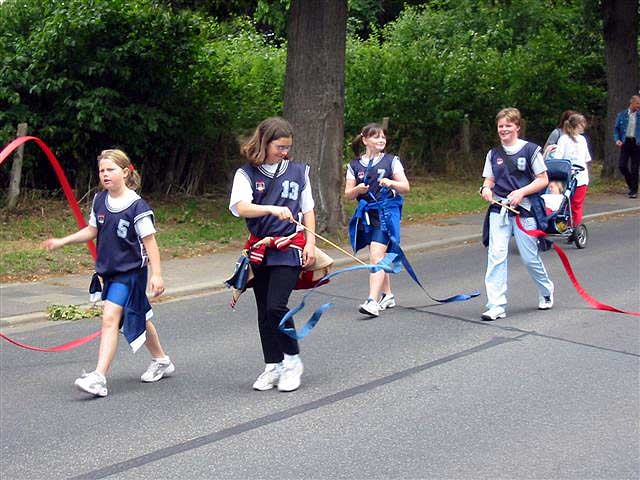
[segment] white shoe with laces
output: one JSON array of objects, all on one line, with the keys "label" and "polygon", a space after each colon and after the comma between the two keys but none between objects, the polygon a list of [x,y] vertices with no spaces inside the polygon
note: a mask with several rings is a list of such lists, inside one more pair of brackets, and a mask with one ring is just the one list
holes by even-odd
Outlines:
[{"label": "white shoe with laces", "polygon": [[495,306],[490,308],[482,314],[481,319],[484,321],[492,321],[503,318],[506,318],[506,312],[503,306]]},{"label": "white shoe with laces", "polygon": [[540,296],[539,298],[539,302],[538,309],[541,310],[548,310],[552,308],[554,303],[553,294],[552,294],[548,296]]},{"label": "white shoe with laces", "polygon": [[390,294],[383,293],[379,301],[378,300],[379,309],[380,311],[384,310],[388,308],[394,308],[396,305],[395,297],[393,293],[388,293]]},{"label": "white shoe with laces", "polygon": [[371,316],[371,317],[375,317],[379,316],[380,308],[379,304],[372,298],[368,298],[366,302],[359,306],[359,311],[360,313]]},{"label": "white shoe with laces", "polygon": [[94,371],[89,373],[83,372],[81,376],[75,380],[74,384],[81,390],[85,392],[96,396],[103,397],[107,396],[108,391],[105,377],[97,371]]},{"label": "white shoe with laces", "polygon": [[283,366],[281,375],[277,385],[279,391],[284,392],[290,392],[298,389],[301,383],[301,376],[304,370],[302,361],[298,358],[296,361],[288,362],[283,362]]},{"label": "white shoe with laces", "polygon": [[169,376],[175,371],[175,367],[168,357],[166,357],[166,360],[161,361],[157,359],[152,359],[151,363],[145,372],[141,376],[141,381],[149,383],[158,381],[165,376]]},{"label": "white shoe with laces", "polygon": [[279,382],[281,374],[282,368],[282,364],[268,364],[263,372],[259,376],[256,380],[253,385],[253,390],[264,391],[269,390],[277,386]]}]

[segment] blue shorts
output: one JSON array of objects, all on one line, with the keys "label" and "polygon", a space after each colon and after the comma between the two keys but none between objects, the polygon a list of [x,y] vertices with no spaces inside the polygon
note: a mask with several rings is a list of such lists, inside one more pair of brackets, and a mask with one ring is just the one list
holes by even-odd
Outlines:
[{"label": "blue shorts", "polygon": [[126,284],[115,282],[109,284],[109,288],[105,298],[103,299],[105,300],[123,307],[125,304],[129,296],[129,288]]},{"label": "blue shorts", "polygon": [[379,227],[373,227],[371,233],[370,242],[376,242],[388,246],[390,240],[388,235],[387,233],[382,231]]}]

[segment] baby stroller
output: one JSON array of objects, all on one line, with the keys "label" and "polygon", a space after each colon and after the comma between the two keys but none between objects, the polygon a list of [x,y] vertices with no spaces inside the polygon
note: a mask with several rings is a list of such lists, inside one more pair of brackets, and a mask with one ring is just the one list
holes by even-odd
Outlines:
[{"label": "baby stroller", "polygon": [[568,243],[573,242],[578,249],[585,249],[588,238],[588,232],[585,224],[574,225],[573,220],[570,200],[575,191],[577,185],[576,174],[585,168],[578,165],[572,165],[571,161],[566,159],[549,159],[545,161],[547,168],[547,173],[550,181],[558,181],[562,183],[564,187],[563,197],[557,210],[553,211],[547,216],[548,224],[546,231],[549,236],[554,237],[566,238]]}]

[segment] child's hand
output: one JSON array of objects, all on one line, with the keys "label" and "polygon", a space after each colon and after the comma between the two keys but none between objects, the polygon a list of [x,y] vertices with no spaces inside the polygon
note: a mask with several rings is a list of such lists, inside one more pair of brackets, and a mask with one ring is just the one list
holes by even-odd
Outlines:
[{"label": "child's hand", "polygon": [[287,207],[272,206],[272,209],[271,214],[277,217],[278,219],[283,220],[287,220],[291,221],[293,220],[293,216],[289,208]]},{"label": "child's hand", "polygon": [[154,297],[160,296],[165,291],[164,282],[162,276],[158,275],[151,275],[149,283],[151,292]]},{"label": "child's hand", "polygon": [[379,181],[379,185],[382,187],[392,188],[392,183],[394,182],[390,179],[388,178],[384,178]]},{"label": "child's hand", "polygon": [[359,183],[355,188],[356,196],[359,196],[365,194],[369,191],[369,185],[363,184],[365,183]]},{"label": "child's hand", "polygon": [[484,200],[488,202],[492,202],[493,198],[493,192],[491,188],[487,187],[483,187],[481,190],[481,195]]},{"label": "child's hand", "polygon": [[303,263],[302,267],[305,268],[310,265],[312,265],[315,261],[315,245],[310,242],[307,242],[303,250]]},{"label": "child's hand", "polygon": [[519,189],[512,191],[507,197],[507,199],[512,207],[518,206],[521,202],[523,200],[524,196],[521,190]]},{"label": "child's hand", "polygon": [[54,238],[50,238],[44,241],[43,241],[41,245],[43,249],[48,250],[53,250],[61,247],[64,245],[61,240],[62,239]]}]

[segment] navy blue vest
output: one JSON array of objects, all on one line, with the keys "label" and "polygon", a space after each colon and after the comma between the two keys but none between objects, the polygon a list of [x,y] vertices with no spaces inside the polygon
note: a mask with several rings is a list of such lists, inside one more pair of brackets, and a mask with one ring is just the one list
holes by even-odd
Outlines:
[{"label": "navy blue vest", "polygon": [[[301,213],[300,196],[305,187],[309,167],[304,164],[287,160],[282,160],[276,179],[262,167],[254,167],[248,164],[241,167],[241,171],[247,176],[253,191],[253,203],[259,205],[287,206],[296,220],[301,221]],[[296,225],[287,221],[283,221],[272,215],[267,215],[256,218],[246,218],[247,227],[252,234],[261,238],[269,236],[285,236],[295,233]],[[267,248],[263,265],[286,265],[297,266],[301,265],[301,255],[297,249],[290,248],[283,251]]]},{"label": "navy blue vest", "polygon": [[[355,176],[356,184],[365,183],[370,186],[369,190],[367,194],[358,196],[357,200],[364,200],[370,203],[378,199],[378,193],[381,188],[378,182],[383,178],[392,178],[393,174],[392,167],[395,156],[391,154],[384,154],[380,161],[368,169],[360,163],[360,158],[353,159],[349,164]],[[372,193],[375,199],[369,194]]]},{"label": "navy blue vest", "polygon": [[139,197],[123,210],[119,212],[112,212],[107,206],[108,191],[102,191],[94,196],[93,207],[98,231],[97,240],[97,251],[96,272],[102,276],[112,276],[119,273],[123,273],[142,268],[147,264],[148,258],[145,248],[134,227],[135,222],[145,216],[150,216],[153,222],[153,213],[148,204]]},{"label": "navy blue vest", "polygon": [[524,187],[532,182],[535,178],[532,166],[533,159],[536,153],[540,151],[540,147],[534,143],[528,142],[518,152],[512,155],[508,155],[502,147],[496,147],[491,150],[490,160],[495,182],[494,191],[496,195],[506,198],[508,194],[517,189]]}]

